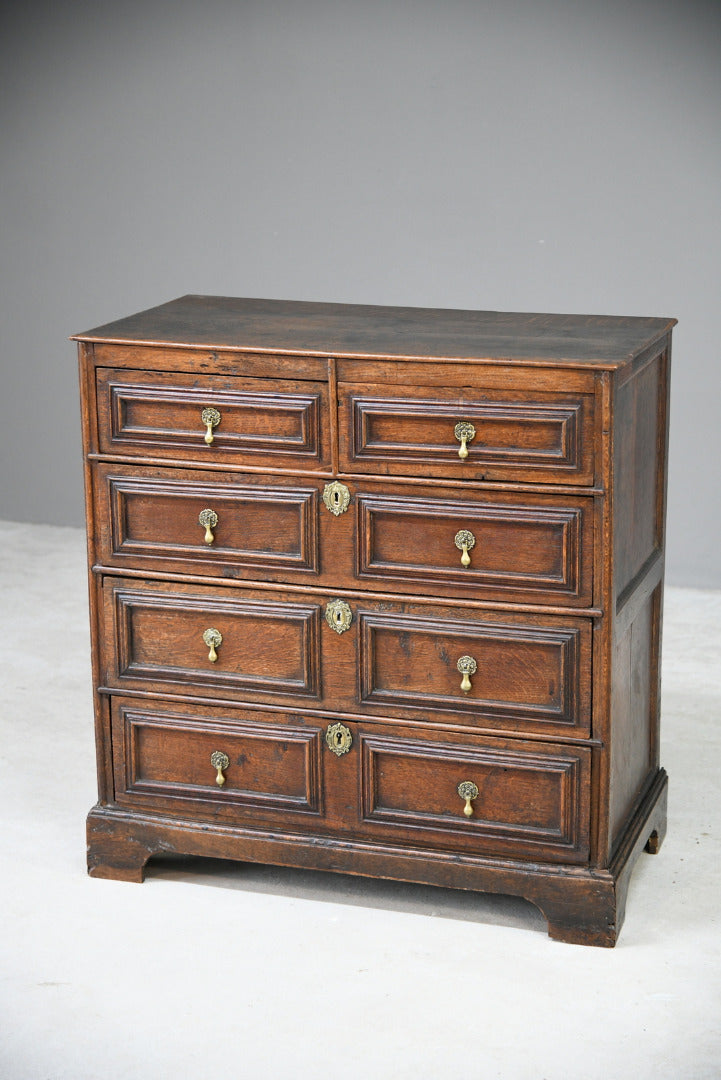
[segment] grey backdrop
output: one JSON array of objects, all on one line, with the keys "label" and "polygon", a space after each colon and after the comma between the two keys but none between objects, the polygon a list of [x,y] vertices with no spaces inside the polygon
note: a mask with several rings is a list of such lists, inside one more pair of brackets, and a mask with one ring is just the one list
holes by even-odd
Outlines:
[{"label": "grey backdrop", "polygon": [[669,495],[668,572],[671,583],[721,587],[718,394],[721,222],[721,4],[696,0],[388,0],[339,0],[37,2],[5,3],[1,36],[0,276],[2,393],[0,518],[80,525],[82,490],[74,350],[66,335],[189,292],[394,304],[676,316]]}]

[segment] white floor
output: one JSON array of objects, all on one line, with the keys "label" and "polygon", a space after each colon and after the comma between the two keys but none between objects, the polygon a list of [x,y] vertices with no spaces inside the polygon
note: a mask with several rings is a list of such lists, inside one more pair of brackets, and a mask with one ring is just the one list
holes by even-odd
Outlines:
[{"label": "white floor", "polygon": [[625,926],[614,951],[551,942],[539,913],[523,901],[229,863],[180,861],[151,867],[144,886],[91,879],[84,872],[84,818],[95,797],[83,534],[78,530],[0,523],[0,595],[2,602],[0,757],[0,1076],[4,1080],[246,1078],[259,1077],[420,1080],[577,1080],[697,1080],[721,1077],[721,981],[719,917],[721,898],[721,593],[667,589],[664,640],[662,760],[671,776],[669,832],[659,856],[642,856],[632,877]]}]

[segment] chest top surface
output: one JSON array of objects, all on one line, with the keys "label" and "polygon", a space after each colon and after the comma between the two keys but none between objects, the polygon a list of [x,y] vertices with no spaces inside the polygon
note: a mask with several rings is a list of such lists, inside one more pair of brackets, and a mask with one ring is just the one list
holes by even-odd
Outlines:
[{"label": "chest top surface", "polygon": [[424,359],[454,359],[546,365],[551,363],[602,369],[622,368],[671,329],[676,320],[671,318],[524,313],[339,304],[189,295],[73,336],[78,341],[177,346],[342,357]]}]

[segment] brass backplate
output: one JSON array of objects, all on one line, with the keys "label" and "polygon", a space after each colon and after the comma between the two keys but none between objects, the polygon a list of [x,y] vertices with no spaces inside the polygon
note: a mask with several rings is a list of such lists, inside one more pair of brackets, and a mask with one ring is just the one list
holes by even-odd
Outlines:
[{"label": "brass backplate", "polygon": [[340,598],[327,602],[325,614],[326,620],[329,626],[339,634],[341,634],[351,626],[352,620],[352,611],[349,605]]},{"label": "brass backplate", "polygon": [[338,516],[346,511],[350,503],[350,491],[347,486],[338,481],[334,481],[325,485],[323,493],[323,500],[326,507],[334,516]]},{"label": "brass backplate", "polygon": [[351,732],[346,726],[339,722],[329,726],[326,732],[326,741],[329,748],[332,752],[338,756],[345,754],[350,750],[352,743],[352,736]]}]

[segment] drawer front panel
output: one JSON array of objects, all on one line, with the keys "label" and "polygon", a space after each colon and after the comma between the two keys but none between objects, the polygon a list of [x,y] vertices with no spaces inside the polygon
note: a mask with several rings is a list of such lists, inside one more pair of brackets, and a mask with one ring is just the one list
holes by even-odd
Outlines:
[{"label": "drawer front panel", "polygon": [[[319,495],[317,489],[283,484],[213,483],[218,477],[197,471],[155,470],[149,475],[140,475],[133,467],[100,463],[95,466],[101,562],[106,565],[129,566],[150,571],[166,570],[218,576],[286,577],[293,574],[317,574],[319,559],[317,528]],[[212,512],[209,526],[201,517],[206,510]]]},{"label": "drawer front panel", "polygon": [[508,495],[500,493],[479,493],[476,501],[362,494],[357,495],[358,578],[386,580],[390,588],[407,583],[431,593],[442,587],[467,595],[470,588],[479,598],[521,600],[583,606],[592,602],[593,506],[589,499],[560,496]]},{"label": "drawer front panel", "polygon": [[[341,467],[353,472],[454,477],[459,479],[514,480],[585,485],[593,483],[593,399],[592,395],[541,391],[488,390],[434,387],[416,388],[411,398],[406,388],[347,383],[341,387]],[[458,423],[469,423],[475,431],[465,444],[466,458],[459,456],[464,450],[455,430]]]},{"label": "drawer front panel", "polygon": [[[270,467],[320,468],[328,464],[328,393],[326,383],[267,379],[218,377],[201,375],[191,379],[185,374],[105,369],[97,369],[99,428],[99,446],[102,453],[190,460],[206,463],[244,464]],[[209,432],[202,413],[208,408],[216,410],[220,420]]]},{"label": "drawer front panel", "polygon": [[146,708],[144,703],[113,701],[113,738],[115,793],[117,803],[207,816],[233,818],[246,807],[257,813],[322,815],[324,802],[322,784],[322,734],[319,728],[272,724],[262,720],[198,715],[175,713],[165,707],[158,711]]},{"label": "drawer front panel", "polygon": [[[363,820],[388,838],[395,834],[404,841],[468,852],[489,852],[579,863],[587,860],[589,847],[590,750],[558,745],[480,739],[472,745],[404,739],[367,733],[362,736],[362,782]],[[471,816],[465,815],[466,802],[457,789],[463,782],[473,784],[478,794],[470,801]]]},{"label": "drawer front panel", "polygon": [[[262,696],[265,701],[290,696],[316,699],[320,693],[319,606],[311,603],[289,603],[266,599],[252,599],[223,591],[213,594],[188,588],[178,591],[162,586],[127,585],[107,578],[105,585],[106,636],[115,639],[114,655],[108,666],[109,683],[118,687],[158,684],[175,693],[228,692],[250,698]],[[212,630],[219,634],[221,641],[205,638]]]},{"label": "drawer front panel", "polygon": [[[591,628],[589,622],[527,616],[506,622],[483,617],[418,615],[362,611],[358,614],[360,695],[363,706],[379,714],[450,720],[452,715],[475,727],[587,737],[590,730],[591,665]],[[471,658],[467,675],[463,674],[463,657]]]}]

